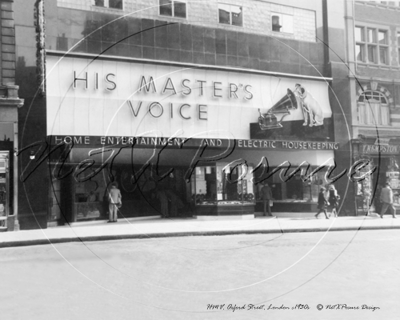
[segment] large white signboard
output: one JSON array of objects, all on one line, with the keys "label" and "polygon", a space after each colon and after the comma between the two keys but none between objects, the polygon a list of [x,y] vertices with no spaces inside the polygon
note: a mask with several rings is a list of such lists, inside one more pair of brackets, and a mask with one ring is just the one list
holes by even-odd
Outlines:
[{"label": "large white signboard", "polygon": [[[248,73],[215,70],[121,61],[95,60],[88,58],[78,58],[49,56],[47,60],[47,135],[121,136],[178,137],[237,139],[250,139],[249,123],[258,122],[259,110],[264,114],[288,93],[287,88],[296,93],[296,84],[300,84],[304,94],[316,101],[320,118],[328,118],[332,116],[328,95],[328,84],[323,81],[306,80]],[[291,110],[289,114],[282,121],[303,120],[304,114],[300,103],[297,109]]]}]

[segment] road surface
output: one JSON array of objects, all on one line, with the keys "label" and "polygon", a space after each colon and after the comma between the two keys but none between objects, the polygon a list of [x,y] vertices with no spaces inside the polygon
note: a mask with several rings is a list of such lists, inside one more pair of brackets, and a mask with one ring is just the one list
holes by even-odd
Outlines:
[{"label": "road surface", "polygon": [[208,236],[98,242],[73,243],[0,249],[2,319],[86,319],[203,319],[398,319],[400,295],[400,231],[383,230],[379,231],[274,234],[262,235]]}]

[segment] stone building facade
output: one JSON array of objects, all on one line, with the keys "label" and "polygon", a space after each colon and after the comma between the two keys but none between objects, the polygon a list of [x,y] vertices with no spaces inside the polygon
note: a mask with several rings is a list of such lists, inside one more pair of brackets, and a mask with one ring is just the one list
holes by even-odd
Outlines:
[{"label": "stone building facade", "polygon": [[394,190],[396,206],[400,205],[398,171],[400,135],[400,16],[400,7],[398,2],[386,1],[356,1],[347,7],[349,20],[348,31],[349,43],[355,46],[349,45],[349,76],[351,82],[352,135],[354,160],[366,158],[372,161],[365,171],[375,168],[375,172],[371,179],[367,179],[358,184],[357,191],[357,203],[358,211],[380,211],[379,193],[383,185],[388,181]]},{"label": "stone building facade", "polygon": [[23,104],[23,100],[19,98],[18,93],[19,88],[16,84],[15,79],[15,38],[13,1],[1,1],[0,6],[0,101],[0,231],[10,231],[19,229],[18,216],[18,170],[16,152],[18,149],[18,110]]}]

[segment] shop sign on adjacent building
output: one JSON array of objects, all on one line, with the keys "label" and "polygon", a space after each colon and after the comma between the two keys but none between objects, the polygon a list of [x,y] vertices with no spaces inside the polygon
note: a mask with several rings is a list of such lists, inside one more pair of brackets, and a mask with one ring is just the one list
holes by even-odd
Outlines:
[{"label": "shop sign on adjacent building", "polygon": [[363,145],[362,146],[362,153],[367,154],[399,154],[400,152],[400,145],[379,145],[375,144],[373,145],[369,144],[365,144]]}]

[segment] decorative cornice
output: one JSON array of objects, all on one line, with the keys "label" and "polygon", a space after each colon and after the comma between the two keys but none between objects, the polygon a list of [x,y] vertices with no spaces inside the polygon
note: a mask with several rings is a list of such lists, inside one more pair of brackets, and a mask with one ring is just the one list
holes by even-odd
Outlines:
[{"label": "decorative cornice", "polygon": [[24,102],[24,99],[6,98],[4,98],[0,97],[0,107],[15,107],[19,108],[23,106]]},{"label": "decorative cornice", "polygon": [[293,74],[277,72],[243,68],[237,67],[223,66],[188,63],[172,61],[162,60],[158,60],[138,58],[134,58],[117,56],[107,55],[102,55],[87,53],[67,52],[63,51],[51,50],[46,50],[46,55],[53,56],[58,56],[62,58],[66,57],[73,58],[82,58],[96,60],[116,61],[129,62],[133,62],[147,64],[168,65],[182,67],[216,70],[234,72],[256,74],[268,75],[280,77],[296,78],[300,79],[317,80],[332,81],[333,77],[313,76],[297,74]]},{"label": "decorative cornice", "polygon": [[18,96],[18,92],[19,86],[15,85],[1,85],[0,88],[0,106],[5,107],[9,107],[7,106],[14,107],[22,107],[24,103],[24,99],[20,99]]}]

